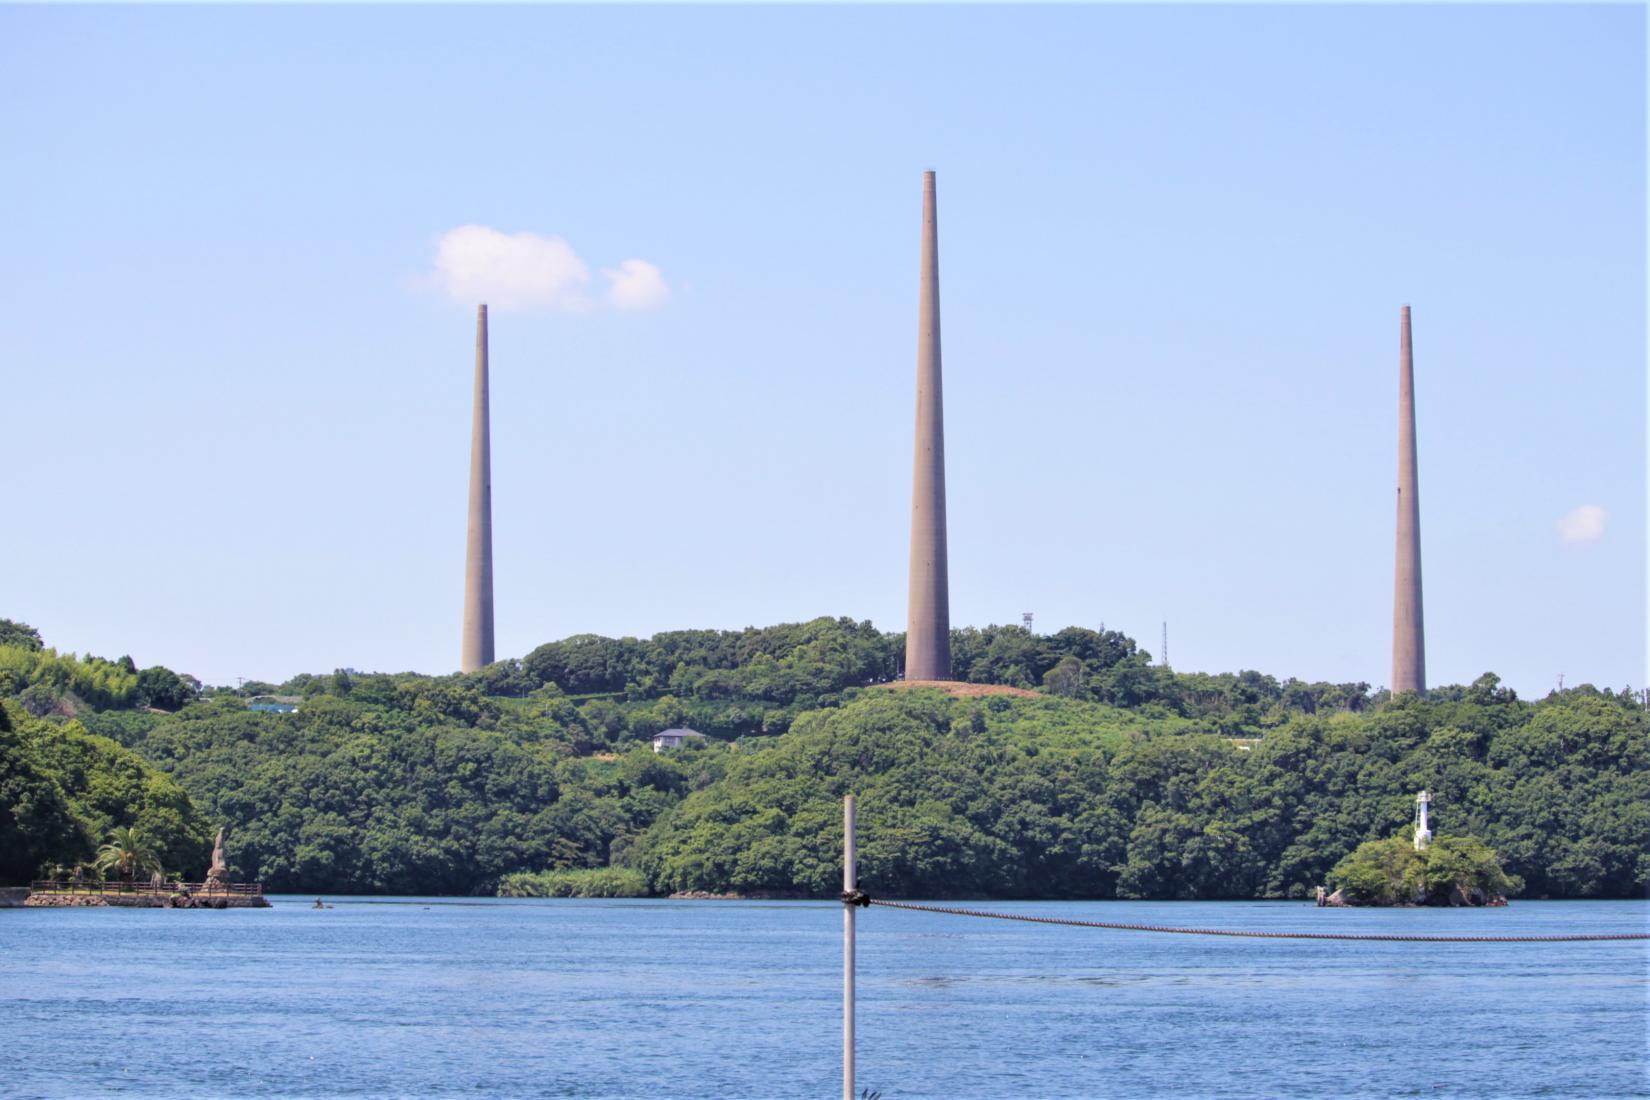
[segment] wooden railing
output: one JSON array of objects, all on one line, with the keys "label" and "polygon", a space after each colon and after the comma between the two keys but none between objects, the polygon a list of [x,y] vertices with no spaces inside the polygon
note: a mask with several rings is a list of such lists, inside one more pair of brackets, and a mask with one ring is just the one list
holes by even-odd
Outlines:
[{"label": "wooden railing", "polygon": [[244,883],[222,884],[166,882],[157,886],[149,881],[127,882],[123,881],[69,880],[58,881],[43,880],[31,882],[31,891],[37,893],[59,893],[98,896],[113,895],[138,896],[170,896],[185,891],[194,896],[262,896],[262,883]]}]

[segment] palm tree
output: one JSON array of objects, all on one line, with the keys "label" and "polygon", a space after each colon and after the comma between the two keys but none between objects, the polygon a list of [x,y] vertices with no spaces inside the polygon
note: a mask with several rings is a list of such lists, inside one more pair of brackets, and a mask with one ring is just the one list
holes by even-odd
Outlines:
[{"label": "palm tree", "polygon": [[160,863],[150,838],[147,834],[135,826],[112,829],[109,841],[99,847],[96,857],[96,866],[102,871],[114,870],[122,880],[133,881],[142,872],[160,870]]}]

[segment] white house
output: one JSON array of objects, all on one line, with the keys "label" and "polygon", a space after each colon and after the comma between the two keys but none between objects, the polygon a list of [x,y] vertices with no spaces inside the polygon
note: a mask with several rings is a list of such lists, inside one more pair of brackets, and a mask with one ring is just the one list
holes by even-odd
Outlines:
[{"label": "white house", "polygon": [[684,742],[690,739],[704,740],[707,736],[699,732],[685,728],[672,728],[661,732],[654,737],[652,742],[654,751],[658,753],[668,748],[672,749],[680,747]]}]

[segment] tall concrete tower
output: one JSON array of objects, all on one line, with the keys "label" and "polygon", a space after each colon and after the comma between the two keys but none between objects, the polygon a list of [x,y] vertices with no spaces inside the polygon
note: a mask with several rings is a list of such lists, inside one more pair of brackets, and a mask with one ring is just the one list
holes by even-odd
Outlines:
[{"label": "tall concrete tower", "polygon": [[1393,693],[1425,691],[1425,663],[1417,460],[1410,306],[1402,306],[1399,384],[1399,426],[1393,662],[1391,689]]},{"label": "tall concrete tower", "polygon": [[906,680],[949,680],[952,676],[949,625],[943,410],[935,172],[924,174],[923,213],[920,275],[916,418],[905,674]]},{"label": "tall concrete tower", "polygon": [[490,449],[488,334],[487,305],[478,306],[477,320],[471,456],[461,668],[466,673],[478,670],[494,661],[494,627]]}]

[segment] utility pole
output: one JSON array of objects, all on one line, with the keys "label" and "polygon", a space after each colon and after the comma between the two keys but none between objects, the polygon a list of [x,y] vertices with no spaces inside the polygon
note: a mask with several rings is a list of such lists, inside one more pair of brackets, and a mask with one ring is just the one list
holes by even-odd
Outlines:
[{"label": "utility pole", "polygon": [[850,794],[844,796],[844,852],[843,875],[844,924],[843,989],[843,1100],[854,1100],[855,1072],[855,952],[856,906],[851,896],[857,889],[856,797]]}]

